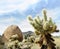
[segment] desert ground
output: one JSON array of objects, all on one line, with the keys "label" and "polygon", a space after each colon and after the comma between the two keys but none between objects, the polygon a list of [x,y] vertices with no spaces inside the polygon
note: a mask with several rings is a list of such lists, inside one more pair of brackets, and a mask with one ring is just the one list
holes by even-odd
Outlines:
[{"label": "desert ground", "polygon": [[[54,37],[56,45],[56,49],[60,49],[60,37]],[[34,49],[40,49],[39,45],[33,44],[35,45],[31,48]]]}]

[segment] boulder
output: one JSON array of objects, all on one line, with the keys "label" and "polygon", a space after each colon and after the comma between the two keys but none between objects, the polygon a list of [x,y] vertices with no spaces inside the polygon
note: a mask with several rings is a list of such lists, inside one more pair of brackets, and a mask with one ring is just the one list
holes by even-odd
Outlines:
[{"label": "boulder", "polygon": [[3,43],[4,42],[8,42],[11,36],[17,34],[19,38],[19,41],[22,41],[23,39],[23,35],[21,31],[18,26],[14,25],[12,25],[8,27],[4,32],[2,36]]}]

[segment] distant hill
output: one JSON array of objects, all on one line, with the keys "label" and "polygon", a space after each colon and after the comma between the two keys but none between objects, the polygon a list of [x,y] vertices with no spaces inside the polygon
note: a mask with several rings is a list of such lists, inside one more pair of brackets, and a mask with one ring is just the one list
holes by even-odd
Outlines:
[{"label": "distant hill", "polygon": [[33,34],[33,32],[31,31],[26,31],[28,32],[23,32],[23,35],[29,34]]}]

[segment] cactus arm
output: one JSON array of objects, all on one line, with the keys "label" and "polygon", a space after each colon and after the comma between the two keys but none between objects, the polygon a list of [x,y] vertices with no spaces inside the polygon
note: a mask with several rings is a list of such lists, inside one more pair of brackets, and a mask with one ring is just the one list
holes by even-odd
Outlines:
[{"label": "cactus arm", "polygon": [[47,21],[47,17],[46,12],[47,11],[43,10],[44,18],[45,21]]},{"label": "cactus arm", "polygon": [[32,17],[29,15],[28,17],[28,21],[33,21]]}]

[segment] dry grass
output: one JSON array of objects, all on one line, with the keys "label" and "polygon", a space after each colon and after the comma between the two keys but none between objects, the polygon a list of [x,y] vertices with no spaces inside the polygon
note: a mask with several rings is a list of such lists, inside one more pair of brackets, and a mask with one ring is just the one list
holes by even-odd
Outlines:
[{"label": "dry grass", "polygon": [[60,38],[56,38],[58,37],[54,38],[55,40],[56,46],[59,47],[60,47]]},{"label": "dry grass", "polygon": [[[54,37],[57,49],[60,49],[60,38],[56,37],[55,38]],[[34,45],[32,48],[33,49],[40,49],[39,45],[35,44]]]}]

